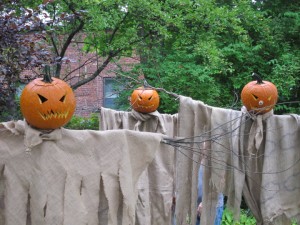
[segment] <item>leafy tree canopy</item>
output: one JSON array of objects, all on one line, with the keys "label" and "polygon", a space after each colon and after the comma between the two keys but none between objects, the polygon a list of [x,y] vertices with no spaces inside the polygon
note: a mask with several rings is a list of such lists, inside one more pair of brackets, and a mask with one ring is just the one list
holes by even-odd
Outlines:
[{"label": "leafy tree canopy", "polygon": [[[216,106],[240,108],[239,94],[244,85],[250,81],[252,72],[259,73],[264,79],[272,82],[277,86],[280,97],[279,102],[276,108],[276,113],[294,112],[299,113],[299,103],[293,103],[299,100],[300,89],[299,62],[299,3],[295,1],[285,4],[286,1],[259,1],[255,3],[249,0],[233,1],[202,1],[183,1],[172,6],[175,18],[181,18],[167,27],[169,35],[161,40],[160,45],[153,46],[151,42],[147,43],[138,50],[144,59],[137,71],[142,70],[153,86],[157,86],[176,93],[190,96]],[[175,112],[177,107],[171,99],[164,98],[160,110],[166,112]]]},{"label": "leafy tree canopy", "polygon": [[[290,104],[286,102],[299,101],[300,72],[299,31],[300,27],[299,12],[299,1],[275,0],[209,0],[177,0],[152,0],[86,0],[82,1],[68,0],[43,0],[20,1],[6,0],[0,5],[2,12],[15,7],[15,18],[21,18],[29,14],[34,21],[39,21],[38,34],[43,34],[44,39],[51,47],[52,53],[53,75],[69,81],[74,89],[92,80],[99,75],[110,62],[114,62],[120,57],[125,56],[129,57],[138,55],[141,59],[141,63],[130,73],[118,70],[125,87],[130,88],[124,95],[123,103],[127,101],[130,90],[140,84],[138,79],[142,74],[152,86],[159,87],[175,93],[190,96],[215,106],[240,108],[239,94],[243,86],[250,81],[252,72],[258,73],[266,80],[272,81],[278,87],[280,98],[276,113],[294,112],[299,113],[299,104]],[[94,54],[90,61],[85,63],[97,62],[98,68],[91,74],[77,77],[75,82],[68,72],[62,71],[62,65],[68,61],[65,54],[70,45],[76,43],[82,43],[86,52]],[[176,101],[162,93],[161,112],[177,112]],[[38,19],[37,14],[44,15],[43,19]],[[77,68],[83,68],[84,63]]]}]

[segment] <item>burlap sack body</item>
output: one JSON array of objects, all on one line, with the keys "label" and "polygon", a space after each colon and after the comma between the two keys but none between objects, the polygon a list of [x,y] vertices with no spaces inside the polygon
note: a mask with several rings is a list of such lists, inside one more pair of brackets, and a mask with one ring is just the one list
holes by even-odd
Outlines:
[{"label": "burlap sack body", "polygon": [[[148,132],[139,132],[126,130],[102,131],[75,131],[64,129],[58,129],[48,134],[27,127],[23,121],[0,123],[0,224],[11,225],[24,225],[63,224],[68,225],[95,224],[135,224],[136,190],[138,178],[155,156],[157,149],[163,148],[161,143],[162,135]],[[176,163],[176,224],[194,224],[196,216],[197,184],[198,162],[206,155],[208,163],[204,173],[204,193],[203,197],[204,207],[201,219],[201,224],[213,225],[217,194],[221,192],[228,196],[228,204],[238,217],[242,195],[257,219],[257,224],[289,224],[290,218],[300,222],[300,162],[300,115],[271,115],[250,117],[244,112],[208,106],[201,102],[181,95],[178,119],[178,136],[189,142],[181,144],[188,152],[179,147]],[[206,145],[202,155],[201,150],[204,141]]]},{"label": "burlap sack body", "polygon": [[[245,112],[208,106],[201,102],[181,95],[180,100],[180,108],[178,117],[179,129],[179,135],[183,137],[195,137],[194,141],[209,140],[205,153],[208,157],[208,165],[205,169],[204,176],[204,193],[203,197],[204,207],[201,219],[201,225],[213,225],[214,215],[217,199],[217,194],[221,192],[228,196],[228,207],[234,211],[236,217],[238,217],[241,201],[243,196],[257,220],[257,224],[289,224],[292,218],[300,223],[300,115],[276,115],[270,114],[251,117]],[[190,151],[183,155],[179,156],[177,180],[177,186],[178,190],[176,214],[177,218],[177,224],[187,224],[187,217],[193,225],[196,217],[197,175],[199,165],[186,158],[199,162],[203,156],[199,152],[199,145],[195,142],[190,144],[184,144],[198,150],[198,152]]]},{"label": "burlap sack body", "polygon": [[1,170],[0,189],[0,225],[92,225],[107,224],[111,225],[124,224],[135,224],[136,184],[141,173],[154,158],[156,150],[161,144],[162,134],[146,133],[126,130],[105,131],[92,131],[86,130],[78,131],[61,128],[48,133],[44,133],[29,127],[22,121],[0,123],[0,166]]},{"label": "burlap sack body", "polygon": [[[174,195],[175,159],[175,152],[172,146],[162,145],[157,151],[154,160],[149,165],[139,178],[138,185],[138,199],[136,207],[136,225],[170,225],[172,222],[173,213],[172,208],[172,199]],[[177,131],[177,115],[161,114],[156,111],[148,114],[139,113],[133,110],[131,112],[119,111],[105,108],[101,108],[100,126],[102,130],[121,129],[127,129],[139,131],[151,132],[164,134],[169,137],[175,136]]]}]

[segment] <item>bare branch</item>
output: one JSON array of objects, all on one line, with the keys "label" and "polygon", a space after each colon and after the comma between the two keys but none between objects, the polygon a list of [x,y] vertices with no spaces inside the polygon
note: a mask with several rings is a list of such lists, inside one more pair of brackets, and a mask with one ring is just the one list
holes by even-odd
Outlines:
[{"label": "bare branch", "polygon": [[64,56],[75,35],[80,32],[83,28],[85,24],[83,20],[78,16],[77,15],[78,15],[73,7],[71,3],[69,3],[65,0],[63,1],[68,5],[69,9],[73,12],[74,16],[75,14],[76,16],[75,19],[79,20],[79,24],[69,35],[67,39],[63,45],[62,49],[58,56],[61,58],[57,61],[59,62],[57,65],[55,76],[58,77],[59,77],[61,69],[61,60]]},{"label": "bare branch", "polygon": [[67,77],[71,76],[72,72],[73,74],[74,72],[79,70],[85,66],[86,66],[94,62],[96,60],[91,60],[96,57],[95,56],[92,56],[87,59],[79,66],[69,72],[62,79],[66,81],[70,80],[74,77],[69,78]]},{"label": "bare branch", "polygon": [[71,86],[74,90],[83,85],[91,81],[97,77],[105,68],[110,62],[115,55],[116,54],[118,53],[113,54],[112,52],[111,52],[101,66],[89,77],[80,81],[75,84]]}]

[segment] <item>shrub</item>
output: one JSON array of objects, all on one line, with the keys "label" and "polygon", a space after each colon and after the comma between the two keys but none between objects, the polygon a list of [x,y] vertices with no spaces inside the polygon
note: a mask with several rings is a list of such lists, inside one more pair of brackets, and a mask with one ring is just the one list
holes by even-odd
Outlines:
[{"label": "shrub", "polygon": [[[225,208],[223,212],[222,221],[221,225],[256,225],[256,220],[249,209],[241,209],[240,219],[239,221],[235,221],[233,217],[233,213],[229,210]],[[297,221],[292,219],[291,221],[291,225],[296,225],[298,224]]]},{"label": "shrub", "polygon": [[66,124],[65,128],[79,130],[87,129],[92,130],[99,130],[99,115],[95,113],[93,113],[88,117],[73,116],[71,120]]},{"label": "shrub", "polygon": [[232,212],[226,208],[225,208],[223,212],[222,221],[222,225],[256,225],[256,221],[255,219],[249,210],[247,210],[241,209],[240,219],[239,221],[235,221]]}]

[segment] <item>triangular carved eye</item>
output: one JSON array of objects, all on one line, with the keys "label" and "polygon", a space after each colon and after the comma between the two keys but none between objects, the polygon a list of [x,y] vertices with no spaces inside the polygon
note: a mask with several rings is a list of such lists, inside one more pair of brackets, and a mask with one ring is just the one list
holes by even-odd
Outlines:
[{"label": "triangular carved eye", "polygon": [[65,101],[66,95],[62,96],[60,100],[58,100],[64,103]]},{"label": "triangular carved eye", "polygon": [[258,99],[258,96],[257,96],[253,94],[252,95],[255,101],[256,100]]},{"label": "triangular carved eye", "polygon": [[140,101],[142,100],[142,96],[140,95],[138,95],[139,102]]},{"label": "triangular carved eye", "polygon": [[39,98],[40,104],[41,104],[47,101],[48,99],[43,96],[39,94],[37,94]]},{"label": "triangular carved eye", "polygon": [[151,96],[147,99],[150,101],[151,100],[153,96]]}]

